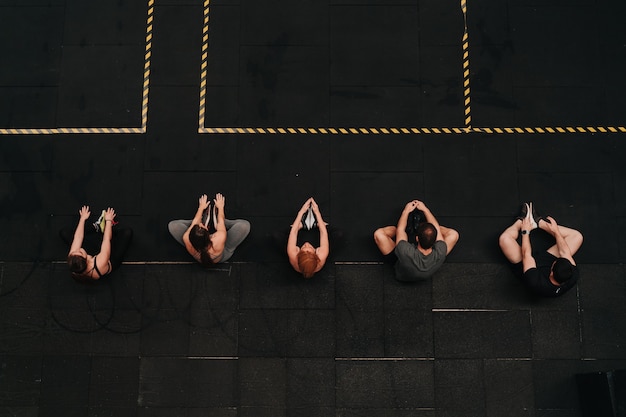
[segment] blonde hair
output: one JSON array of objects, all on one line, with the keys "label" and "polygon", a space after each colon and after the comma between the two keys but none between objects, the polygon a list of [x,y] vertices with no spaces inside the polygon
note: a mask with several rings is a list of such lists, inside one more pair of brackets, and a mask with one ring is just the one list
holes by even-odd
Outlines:
[{"label": "blonde hair", "polygon": [[297,255],[297,260],[300,271],[305,278],[311,278],[314,274],[317,267],[319,261],[319,257],[315,253],[309,252],[299,251]]}]

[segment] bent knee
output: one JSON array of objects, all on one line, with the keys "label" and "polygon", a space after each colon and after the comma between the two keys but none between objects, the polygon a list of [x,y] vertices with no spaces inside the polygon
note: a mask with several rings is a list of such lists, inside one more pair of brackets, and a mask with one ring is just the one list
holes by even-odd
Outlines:
[{"label": "bent knee", "polygon": [[121,237],[128,239],[132,239],[133,235],[133,231],[132,229],[128,227],[124,227],[117,230],[117,231]]},{"label": "bent knee", "polygon": [[238,231],[246,235],[248,235],[251,229],[251,223],[247,220],[243,219],[239,219],[234,227],[236,227]]},{"label": "bent knee", "polygon": [[375,231],[373,235],[375,242],[378,243],[388,240],[390,238],[385,232],[384,228],[380,228],[376,230]]},{"label": "bent knee", "polygon": [[448,229],[444,237],[447,240],[452,243],[456,243],[459,240],[460,236],[459,232],[457,230],[453,229]]},{"label": "bent knee", "polygon": [[177,220],[173,220],[168,223],[168,230],[170,233],[170,234],[174,235],[177,229],[178,223],[178,221]]},{"label": "bent knee", "polygon": [[576,230],[573,234],[572,238],[573,244],[576,247],[570,249],[574,251],[574,252],[578,250],[581,247],[584,240],[582,233]]},{"label": "bent knee", "polygon": [[505,232],[499,236],[499,244],[500,248],[504,248],[508,246],[511,243],[512,237]]},{"label": "bent knee", "polygon": [[443,237],[447,247],[447,253],[449,254],[455,246],[459,239],[459,234],[456,230],[452,229],[448,229]]},{"label": "bent knee", "polygon": [[584,238],[581,232],[580,231],[576,231],[575,235],[578,240],[582,243],[584,239]]}]

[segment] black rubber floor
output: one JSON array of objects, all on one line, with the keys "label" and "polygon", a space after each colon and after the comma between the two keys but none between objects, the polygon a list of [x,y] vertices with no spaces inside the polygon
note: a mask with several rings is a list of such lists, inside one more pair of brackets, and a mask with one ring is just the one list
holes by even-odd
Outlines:
[{"label": "black rubber floor", "polygon": [[[600,399],[604,384],[595,383],[596,392],[577,386],[576,374],[626,370],[626,163],[626,4],[621,0],[542,1],[376,0],[213,0],[86,2],[82,0],[0,0],[0,311],[0,416],[229,416],[365,417],[584,416],[585,397]],[[586,240],[575,258],[582,274],[578,286],[558,299],[536,299],[515,279],[498,247],[498,235],[514,220],[523,201],[533,201],[538,211],[582,232]],[[400,283],[378,253],[371,234],[379,226],[395,224],[406,201],[422,198],[442,224],[459,230],[460,242],[431,281],[414,284]],[[72,281],[64,261],[68,250],[57,234],[62,227],[76,224],[81,205],[91,206],[93,221],[102,208],[115,207],[120,224],[134,228],[134,239],[122,267],[93,286]],[[200,194],[224,193],[227,217],[249,219],[252,232],[230,261],[208,271],[195,263],[167,231],[169,220],[193,217]],[[331,261],[309,281],[296,274],[272,243],[271,234],[288,226],[305,199],[316,198],[327,221],[346,234],[342,248],[331,248]],[[624,372],[607,373],[616,389],[616,415],[626,415]]]}]

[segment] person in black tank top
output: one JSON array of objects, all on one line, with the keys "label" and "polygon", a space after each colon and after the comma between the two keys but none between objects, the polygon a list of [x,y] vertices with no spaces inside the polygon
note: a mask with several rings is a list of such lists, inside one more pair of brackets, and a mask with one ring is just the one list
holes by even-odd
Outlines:
[{"label": "person in black tank top", "polygon": [[[103,212],[100,220],[93,224],[93,228],[85,225],[90,216],[89,206],[83,206],[79,211],[80,218],[75,230],[67,226],[60,231],[60,236],[70,247],[67,259],[68,265],[74,279],[84,282],[92,282],[99,279],[108,274],[121,265],[125,253],[132,239],[132,232],[130,228],[116,226],[114,231],[116,213],[113,208],[109,208]],[[87,249],[97,253],[93,256],[88,253]]]}]

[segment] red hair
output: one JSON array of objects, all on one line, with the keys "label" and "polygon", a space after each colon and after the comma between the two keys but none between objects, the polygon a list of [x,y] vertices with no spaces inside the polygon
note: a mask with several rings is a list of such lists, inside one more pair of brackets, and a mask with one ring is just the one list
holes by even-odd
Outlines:
[{"label": "red hair", "polygon": [[300,271],[305,278],[311,278],[314,274],[317,267],[319,261],[319,257],[315,253],[309,252],[305,252],[301,250],[297,255],[297,260]]}]

